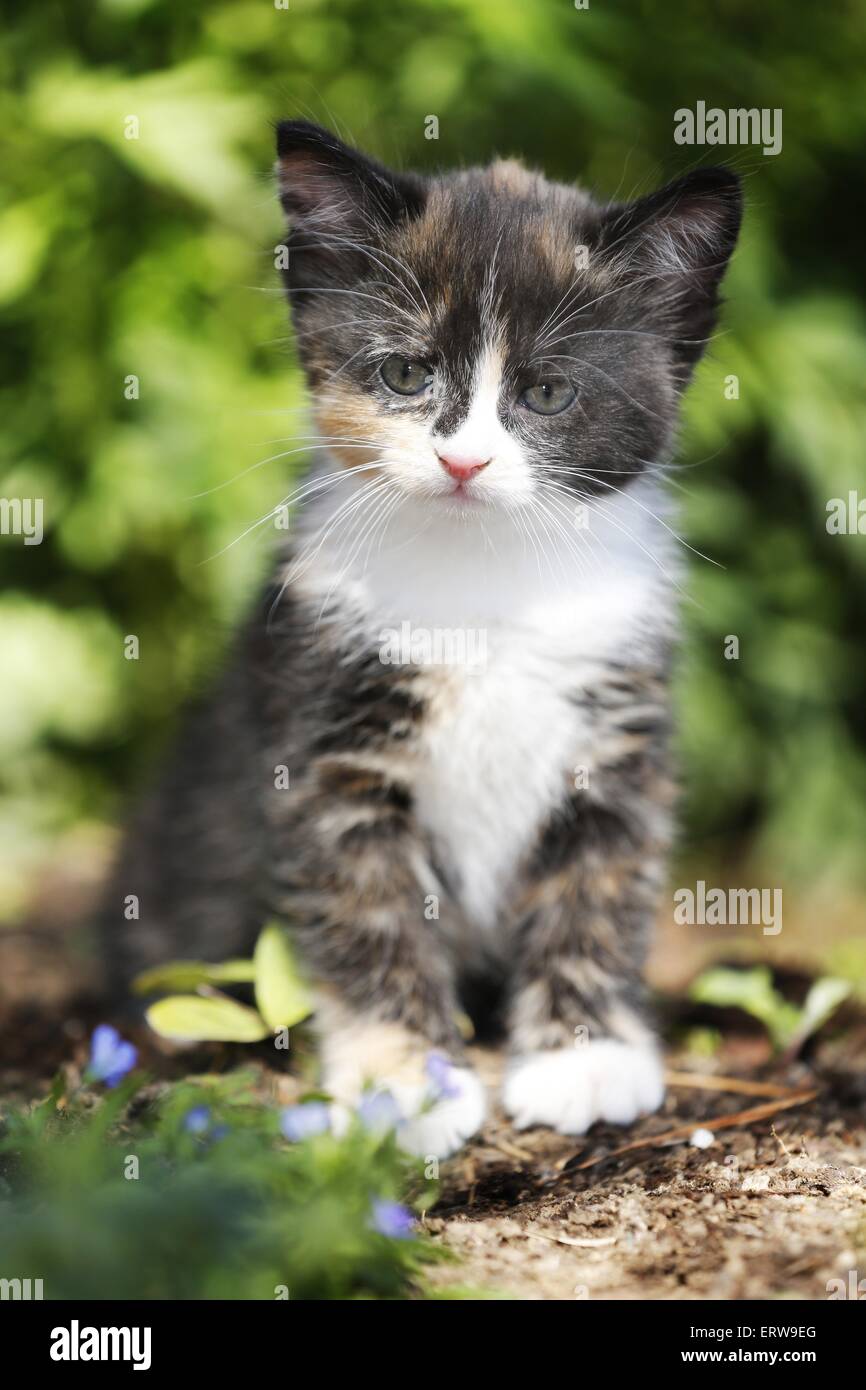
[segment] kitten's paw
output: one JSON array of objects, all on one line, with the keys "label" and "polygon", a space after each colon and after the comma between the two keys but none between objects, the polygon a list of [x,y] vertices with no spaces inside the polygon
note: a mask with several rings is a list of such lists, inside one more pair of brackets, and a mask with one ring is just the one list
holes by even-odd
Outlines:
[{"label": "kitten's paw", "polygon": [[664,1094],[662,1062],[651,1042],[641,1046],[610,1040],[600,1040],[579,1046],[545,1051],[518,1057],[511,1064],[503,1087],[503,1104],[519,1130],[534,1125],[545,1125],[567,1134],[583,1134],[597,1119],[627,1125],[641,1114],[656,1110],[662,1102]]},{"label": "kitten's paw", "polygon": [[485,1089],[477,1075],[469,1068],[455,1066],[435,1052],[428,1057],[425,1081],[407,1080],[406,1074],[380,1075],[350,1101],[344,1096],[332,1106],[331,1120],[334,1133],[344,1134],[355,1117],[367,1127],[380,1130],[395,1129],[399,1145],[408,1152],[424,1157],[446,1158],[458,1150],[483,1124],[487,1110]]},{"label": "kitten's paw", "polygon": [[430,1103],[429,1092],[418,1092],[417,1088],[407,1094],[406,1088],[393,1087],[395,1098],[405,1119],[397,1130],[399,1143],[409,1152],[425,1157],[447,1158],[461,1147],[483,1124],[486,1113],[486,1097],[484,1087],[477,1075],[469,1069],[451,1066],[449,1070],[448,1093]]}]

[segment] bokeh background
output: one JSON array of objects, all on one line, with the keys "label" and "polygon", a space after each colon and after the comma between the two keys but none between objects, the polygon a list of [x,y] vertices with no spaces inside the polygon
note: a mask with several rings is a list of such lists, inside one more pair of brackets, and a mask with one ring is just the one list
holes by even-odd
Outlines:
[{"label": "bokeh background", "polygon": [[[9,5],[0,65],[2,204],[0,208],[0,497],[43,497],[46,535],[40,547],[0,536],[0,918],[11,933],[85,914],[127,800],[155,764],[182,701],[207,674],[267,565],[271,527],[243,533],[287,492],[303,461],[303,391],[273,260],[282,227],[271,188],[272,120],[293,114],[323,121],[385,160],[426,169],[514,154],[607,196],[635,196],[699,163],[730,161],[745,176],[746,227],[728,279],[725,320],[687,400],[676,482],[682,536],[716,563],[691,557],[678,695],[684,795],[676,880],[785,887],[785,932],[771,943],[863,981],[866,868],[866,536],[827,534],[827,500],[866,488],[866,368],[862,191],[866,177],[866,20],[858,3],[791,7],[782,0],[697,0],[677,5],[560,0],[295,0],[282,10],[270,0],[49,0]],[[783,151],[774,158],[752,147],[686,148],[673,143],[675,109],[708,106],[783,108]],[[124,660],[125,635],[139,636],[140,660]],[[726,635],[739,636],[740,660],[724,659]],[[428,116],[439,118],[439,140],[424,138]],[[724,392],[730,374],[739,377],[738,400]],[[139,378],[138,399],[127,399],[128,376]]]}]

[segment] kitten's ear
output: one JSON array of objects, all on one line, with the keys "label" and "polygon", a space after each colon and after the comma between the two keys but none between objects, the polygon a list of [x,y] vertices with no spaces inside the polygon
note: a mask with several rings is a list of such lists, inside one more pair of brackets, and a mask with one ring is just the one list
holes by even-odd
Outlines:
[{"label": "kitten's ear", "polygon": [[311,233],[357,236],[371,222],[387,225],[417,214],[423,207],[425,195],[424,180],[414,174],[396,174],[345,144],[329,131],[308,121],[280,121],[276,127],[280,199],[292,225],[308,228]]},{"label": "kitten's ear", "polygon": [[684,381],[701,355],[716,320],[719,285],[735,245],[742,216],[742,197],[739,176],[725,167],[714,167],[695,171],[630,205],[610,207],[603,216],[599,248],[625,294],[633,295],[668,333]]},{"label": "kitten's ear", "polygon": [[640,271],[661,276],[691,276],[697,289],[708,289],[720,280],[735,245],[742,216],[742,196],[739,176],[725,167],[713,167],[692,172],[650,195],[630,204],[609,209],[603,221],[602,248],[619,262],[629,261]]}]

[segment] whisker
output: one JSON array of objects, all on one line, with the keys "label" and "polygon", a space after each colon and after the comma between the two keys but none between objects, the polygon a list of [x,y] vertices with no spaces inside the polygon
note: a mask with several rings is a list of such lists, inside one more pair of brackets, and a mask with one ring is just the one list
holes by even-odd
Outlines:
[{"label": "whisker", "polygon": [[598,511],[603,520],[627,537],[632,543],[636,545],[659,570],[666,580],[680,593],[682,597],[691,601],[690,597],[674,577],[668,573],[655,555],[641,542],[632,530],[623,523],[614,519],[598,498],[594,498],[593,505]]},{"label": "whisker", "polygon": [[[256,462],[232,477],[200,493],[191,495],[186,500],[196,500],[209,496],[222,490],[266,464],[293,456],[299,453],[312,453],[316,446],[326,447],[328,443],[339,442],[342,447],[351,448],[369,448],[381,447],[369,441],[344,440],[338,436],[309,436],[307,442],[294,449],[283,451]],[[345,469],[330,476],[339,476],[353,470]],[[274,440],[270,442],[283,442],[280,440]],[[285,505],[285,501],[279,505]]]},{"label": "whisker", "polygon": [[328,483],[332,484],[344,477],[356,472],[368,471],[379,467],[385,460],[380,458],[356,467],[328,475],[325,479],[313,479],[302,488],[287,495],[262,517],[248,527],[224,547],[199,563],[203,565],[219,558],[235,545],[261,526],[266,524],[284,508],[298,500],[307,493]]}]

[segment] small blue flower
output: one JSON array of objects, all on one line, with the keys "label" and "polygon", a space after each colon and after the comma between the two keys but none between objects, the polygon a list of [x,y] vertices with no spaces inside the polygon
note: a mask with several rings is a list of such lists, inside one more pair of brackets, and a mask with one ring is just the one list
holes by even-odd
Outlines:
[{"label": "small blue flower", "polygon": [[133,1044],[123,1039],[115,1028],[110,1025],[104,1024],[95,1027],[91,1040],[91,1052],[86,1075],[89,1080],[103,1081],[108,1087],[115,1087],[135,1066],[138,1059],[138,1052]]},{"label": "small blue flower", "polygon": [[365,1129],[377,1134],[385,1134],[390,1130],[397,1129],[402,1122],[403,1117],[396,1101],[390,1091],[384,1090],[365,1092],[357,1108],[358,1118]]},{"label": "small blue flower", "polygon": [[229,1133],[229,1126],[225,1124],[213,1125],[212,1111],[205,1104],[191,1108],[185,1115],[182,1124],[183,1129],[188,1133],[201,1140],[206,1146],[219,1141]]},{"label": "small blue flower", "polygon": [[209,1107],[202,1105],[190,1109],[185,1116],[183,1122],[183,1129],[191,1134],[199,1136],[207,1133],[210,1128],[211,1114]]},{"label": "small blue flower", "polygon": [[288,1107],[282,1111],[280,1125],[283,1136],[291,1142],[299,1142],[310,1137],[326,1132],[330,1129],[330,1110],[328,1105],[322,1102],[312,1101],[303,1104],[299,1104]]},{"label": "small blue flower", "polygon": [[410,1239],[414,1233],[415,1221],[412,1212],[400,1203],[385,1199],[373,1199],[370,1224],[373,1230],[386,1237],[399,1240]]},{"label": "small blue flower", "polygon": [[425,1069],[431,1083],[431,1093],[436,1100],[453,1099],[458,1098],[462,1093],[462,1088],[457,1077],[455,1068],[442,1053],[433,1051],[428,1053]]}]

